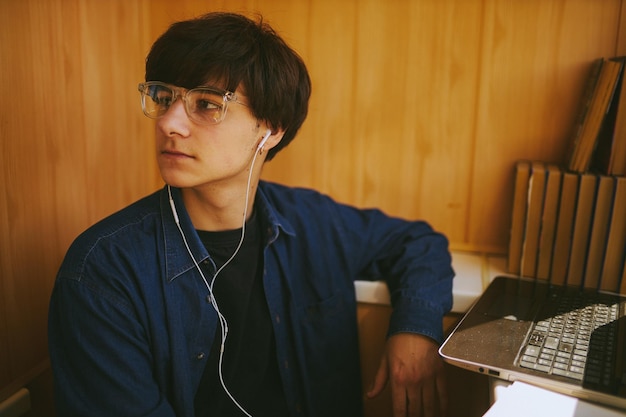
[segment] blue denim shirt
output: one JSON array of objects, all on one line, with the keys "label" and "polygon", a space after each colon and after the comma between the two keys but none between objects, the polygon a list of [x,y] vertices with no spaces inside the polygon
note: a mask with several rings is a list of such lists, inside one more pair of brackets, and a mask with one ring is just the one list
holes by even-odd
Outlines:
[{"label": "blue denim shirt", "polygon": [[[100,221],[79,236],[71,246],[58,273],[51,300],[49,319],[49,342],[59,416],[107,416],[194,417],[194,397],[212,345],[218,321],[205,286],[174,221],[165,188]],[[274,328],[280,371],[291,416],[362,416],[362,404],[354,280],[385,280],[389,286],[393,309],[388,333],[415,332],[442,341],[442,317],[452,306],[452,272],[447,239],[423,222],[410,222],[386,216],[380,210],[361,210],[336,202],[316,192],[260,182],[255,204],[265,229],[264,286]],[[207,277],[214,273],[210,257],[200,240],[184,208],[179,190],[172,189],[181,225],[192,253]]]}]

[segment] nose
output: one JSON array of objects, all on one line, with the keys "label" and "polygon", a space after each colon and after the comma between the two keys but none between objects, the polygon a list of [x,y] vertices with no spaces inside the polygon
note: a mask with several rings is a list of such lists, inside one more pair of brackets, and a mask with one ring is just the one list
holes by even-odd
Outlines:
[{"label": "nose", "polygon": [[167,136],[176,136],[187,137],[189,134],[191,121],[189,119],[186,112],[183,100],[179,98],[173,102],[164,115],[157,119],[157,128],[161,130],[161,132]]}]

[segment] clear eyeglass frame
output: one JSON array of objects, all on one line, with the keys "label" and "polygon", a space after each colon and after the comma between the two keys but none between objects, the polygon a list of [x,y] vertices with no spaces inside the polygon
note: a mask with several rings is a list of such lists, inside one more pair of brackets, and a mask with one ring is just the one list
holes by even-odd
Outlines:
[{"label": "clear eyeglass frame", "polygon": [[161,118],[179,97],[183,102],[185,111],[189,119],[199,124],[208,125],[220,123],[225,118],[229,102],[235,102],[246,106],[248,105],[240,101],[235,93],[211,87],[200,87],[188,89],[157,81],[150,81],[137,85],[141,96],[142,111],[148,118],[155,119]]}]

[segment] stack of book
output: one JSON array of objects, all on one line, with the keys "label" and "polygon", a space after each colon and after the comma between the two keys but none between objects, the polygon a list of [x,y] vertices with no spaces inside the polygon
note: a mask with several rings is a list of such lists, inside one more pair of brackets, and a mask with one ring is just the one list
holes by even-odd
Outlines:
[{"label": "stack of book", "polygon": [[624,69],[626,57],[619,57],[610,59],[601,58],[594,62],[583,97],[580,113],[577,120],[569,158],[568,170],[575,172],[586,172],[590,170],[607,175],[626,175],[626,82],[624,82]]},{"label": "stack of book", "polygon": [[515,186],[508,259],[509,273],[546,280],[556,284],[576,285],[613,292],[626,293],[626,105],[625,58],[596,60],[589,80],[566,167],[537,161],[519,161],[515,168]]}]

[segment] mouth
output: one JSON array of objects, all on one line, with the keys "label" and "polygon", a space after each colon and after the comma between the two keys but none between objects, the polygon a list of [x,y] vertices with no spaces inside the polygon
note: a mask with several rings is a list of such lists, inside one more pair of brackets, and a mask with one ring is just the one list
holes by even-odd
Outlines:
[{"label": "mouth", "polygon": [[185,158],[192,158],[194,157],[190,155],[183,152],[171,149],[165,149],[160,152],[163,157],[170,158],[180,159]]}]

